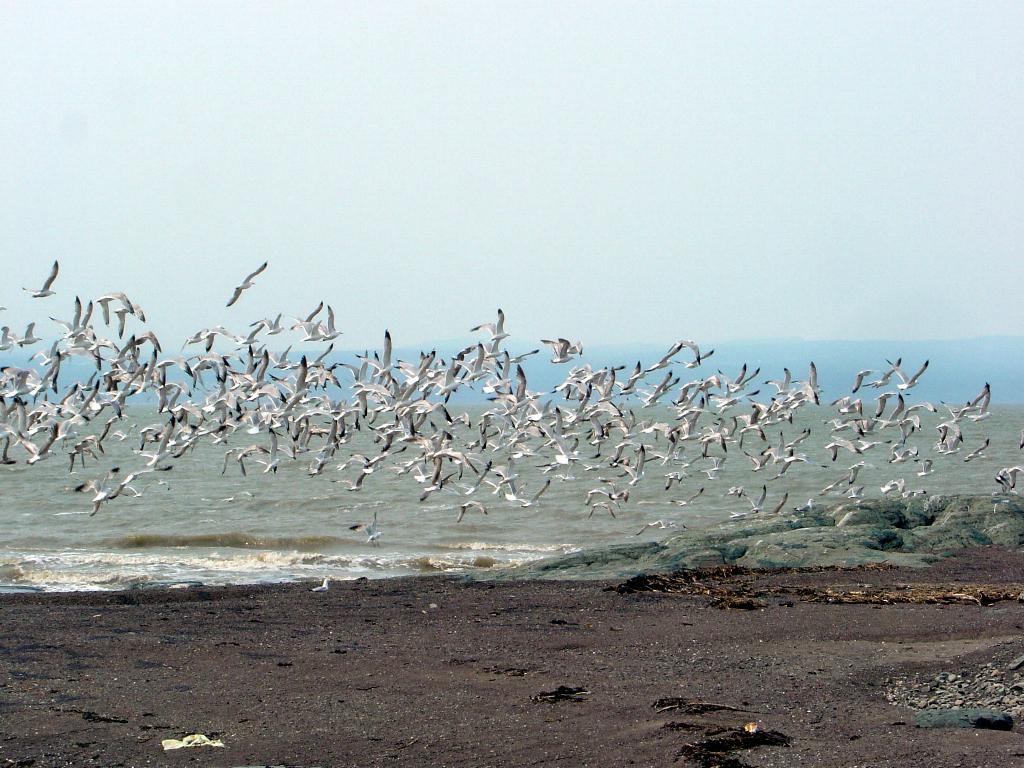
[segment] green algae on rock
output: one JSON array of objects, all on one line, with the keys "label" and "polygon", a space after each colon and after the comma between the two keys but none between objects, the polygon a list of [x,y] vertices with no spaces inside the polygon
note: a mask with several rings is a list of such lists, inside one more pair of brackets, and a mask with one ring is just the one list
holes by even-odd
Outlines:
[{"label": "green algae on rock", "polygon": [[686,530],[657,543],[615,546],[542,560],[505,572],[509,578],[622,578],[644,573],[732,564],[754,568],[829,566],[853,567],[873,563],[920,567],[965,547],[994,545],[1015,549],[1024,547],[1024,500],[1010,496],[936,496],[925,499],[881,499],[841,503],[822,511],[789,512],[770,518],[752,516],[701,529]]}]

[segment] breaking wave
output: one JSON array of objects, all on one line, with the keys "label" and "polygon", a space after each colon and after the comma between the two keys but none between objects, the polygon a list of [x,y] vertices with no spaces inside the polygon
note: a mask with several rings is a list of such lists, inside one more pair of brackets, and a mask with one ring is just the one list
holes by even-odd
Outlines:
[{"label": "breaking wave", "polygon": [[277,536],[239,532],[184,535],[160,534],[132,534],[109,539],[103,542],[107,546],[119,549],[176,548],[222,548],[288,550],[297,550],[301,552],[315,552],[345,545],[353,541],[331,536]]},{"label": "breaking wave", "polygon": [[[115,590],[141,587],[186,584],[212,585],[285,582],[330,577],[339,580],[363,576],[379,577],[506,568],[522,564],[545,556],[543,551],[502,551],[504,547],[455,548],[447,555],[396,552],[360,553],[351,555],[314,552],[268,550],[204,552],[192,550],[177,552],[74,551],[5,553],[0,556],[0,589],[30,589],[46,591]],[[224,544],[236,537],[230,535],[225,537],[128,536],[118,540],[122,542],[142,538],[151,543],[141,545],[123,543],[123,547],[146,548],[185,546],[165,543],[169,540],[216,538],[219,544],[209,546],[241,546]],[[189,541],[189,547],[205,546]]]}]

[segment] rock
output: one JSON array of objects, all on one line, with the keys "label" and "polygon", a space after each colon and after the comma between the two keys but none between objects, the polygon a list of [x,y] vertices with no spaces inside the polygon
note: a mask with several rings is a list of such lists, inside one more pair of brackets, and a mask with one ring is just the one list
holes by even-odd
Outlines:
[{"label": "rock", "polygon": [[916,726],[922,728],[970,728],[1000,730],[1012,730],[1014,722],[1012,716],[1004,712],[993,709],[970,708],[966,709],[955,708],[953,709],[929,709],[918,712],[914,720]]},{"label": "rock", "polygon": [[1024,656],[1019,656],[1008,664],[1008,669],[1013,670],[1019,669],[1024,666]]},{"label": "rock", "polygon": [[498,572],[483,578],[612,578],[726,564],[750,567],[853,566],[875,563],[921,567],[963,547],[993,544],[1016,548],[1024,541],[1024,500],[1016,499],[994,507],[988,496],[938,496],[927,499],[885,499],[840,503],[812,513],[749,518],[685,530],[658,543],[624,545],[552,558]]}]

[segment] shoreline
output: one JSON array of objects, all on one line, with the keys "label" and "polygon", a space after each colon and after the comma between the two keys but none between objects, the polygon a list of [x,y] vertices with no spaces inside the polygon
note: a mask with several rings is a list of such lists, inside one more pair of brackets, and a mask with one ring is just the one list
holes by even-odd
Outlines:
[{"label": "shoreline", "polygon": [[[579,549],[548,545],[547,555],[501,560],[526,546],[474,545],[450,546],[444,555],[412,554],[391,558],[391,572],[366,567],[372,556],[364,555],[363,567],[354,570],[355,560],[345,560],[348,570],[333,570],[332,554],[247,550],[239,557],[271,565],[262,571],[218,571],[219,578],[211,583],[202,581],[220,554],[215,550],[203,569],[192,554],[190,564],[200,570],[165,574],[158,579],[116,573],[93,585],[97,592],[204,585],[298,583],[302,578],[317,579],[398,578],[442,574],[478,580],[520,581],[532,579],[601,580],[628,578],[638,574],[732,565],[759,568],[831,566],[846,567],[882,564],[924,568],[948,554],[970,546],[1001,546],[1015,549],[1024,539],[1024,503],[1014,496],[933,496],[926,498],[866,500],[828,505],[813,505],[781,515],[735,519],[683,530],[655,541],[638,541]],[[53,582],[0,587],[0,591],[43,592],[89,590],[89,584],[67,580],[68,573],[50,569],[43,572],[66,590],[51,589]],[[318,569],[302,573],[283,573],[278,566],[282,560],[295,566],[297,561]],[[97,552],[93,557],[122,559],[122,567],[132,555]],[[234,540],[235,533],[197,537],[205,541]],[[6,573],[21,572],[22,564],[9,564]],[[228,573],[255,579],[251,581],[229,579]]]},{"label": "shoreline", "polygon": [[[992,604],[835,604],[805,601],[808,590],[841,592],[976,585],[1014,585],[1024,578],[1024,553],[976,547],[923,569],[881,568],[747,573],[715,582],[759,595],[752,606],[715,607],[713,595],[615,591],[622,581],[477,581],[443,575],[334,582],[326,593],[312,593],[311,583],[0,595],[3,621],[0,758],[14,765],[286,765],[301,766],[697,765],[686,746],[750,722],[787,737],[789,744],[743,749],[730,756],[749,766],[790,765],[954,766],[963,763],[1009,765],[1024,758],[1020,723],[1011,731],[915,728],[913,710],[889,702],[893,681],[927,679],[942,672],[961,674],[990,663],[1001,669],[1024,652],[1024,604],[1006,598]],[[223,740],[225,747],[162,751],[161,741],[196,733]],[[714,703],[728,708],[694,713],[664,701]],[[583,690],[560,697],[559,688]]]}]

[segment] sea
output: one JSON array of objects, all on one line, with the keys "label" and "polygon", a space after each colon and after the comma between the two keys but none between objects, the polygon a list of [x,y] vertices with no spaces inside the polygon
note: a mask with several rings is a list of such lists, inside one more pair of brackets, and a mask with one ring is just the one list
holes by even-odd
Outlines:
[{"label": "sea", "polygon": [[[906,442],[918,448],[919,459],[890,464],[890,444],[878,445],[859,457],[842,450],[834,463],[826,450],[834,408],[808,406],[784,430],[788,441],[808,427],[812,435],[796,448],[812,460],[796,464],[776,480],[777,466],[753,473],[751,461],[733,445],[710,453],[725,458],[720,471],[708,474],[713,458],[701,458],[699,444],[689,443],[680,459],[664,461],[655,455],[667,447],[653,439],[644,475],[613,517],[600,507],[592,516],[586,502],[588,489],[627,484],[621,470],[608,465],[609,447],[597,458],[592,447],[581,442],[582,460],[557,472],[543,473],[540,458],[525,457],[516,462],[521,494],[529,498],[549,478],[555,480],[534,506],[507,501],[484,484],[471,498],[454,484],[419,501],[425,483],[391,468],[413,457],[414,447],[376,469],[356,492],[347,488],[359,468],[336,469],[349,454],[379,452],[368,433],[357,434],[320,476],[308,476],[309,460],[283,461],[278,471],[264,474],[253,461],[244,477],[233,460],[222,473],[226,448],[267,440],[265,435],[243,436],[226,445],[203,444],[174,462],[172,471],[145,474],[134,485],[140,496],[121,495],[92,515],[91,493],[76,493],[75,487],[117,465],[123,474],[144,465],[136,438],[105,441],[106,453],[69,473],[69,462],[59,454],[33,465],[0,466],[0,591],[118,590],[154,586],[218,585],[434,574],[485,574],[539,559],[591,548],[662,539],[685,527],[692,529],[712,525],[751,508],[747,498],[727,493],[738,486],[754,498],[768,485],[768,510],[787,492],[789,508],[813,499],[824,504],[852,503],[838,495],[819,496],[820,490],[861,459],[867,462],[857,480],[868,497],[880,497],[883,484],[902,477],[908,489],[930,494],[990,494],[999,489],[993,479],[1000,468],[1024,463],[1019,445],[1024,406],[993,406],[990,417],[980,422],[963,421],[964,446],[952,456],[935,454],[936,424],[949,413],[923,414],[923,428]],[[153,410],[138,406],[129,413],[127,433],[165,420]],[[488,514],[472,509],[457,523],[459,505],[468,498],[482,501]],[[668,409],[636,410],[640,419],[672,421]],[[358,526],[375,520],[380,534],[372,543]],[[965,462],[965,456],[989,438],[990,446],[980,457]],[[756,455],[765,445],[748,436],[743,449]],[[679,472],[683,479],[666,492],[665,474]],[[670,502],[690,497],[702,487],[704,494],[685,507]],[[925,457],[933,459],[932,473],[919,477]],[[462,407],[474,422],[484,406]],[[870,439],[892,440],[892,429]],[[476,479],[468,470],[462,482],[468,486]],[[675,529],[646,526],[659,520]],[[768,436],[777,440],[779,427],[773,427]]]}]

